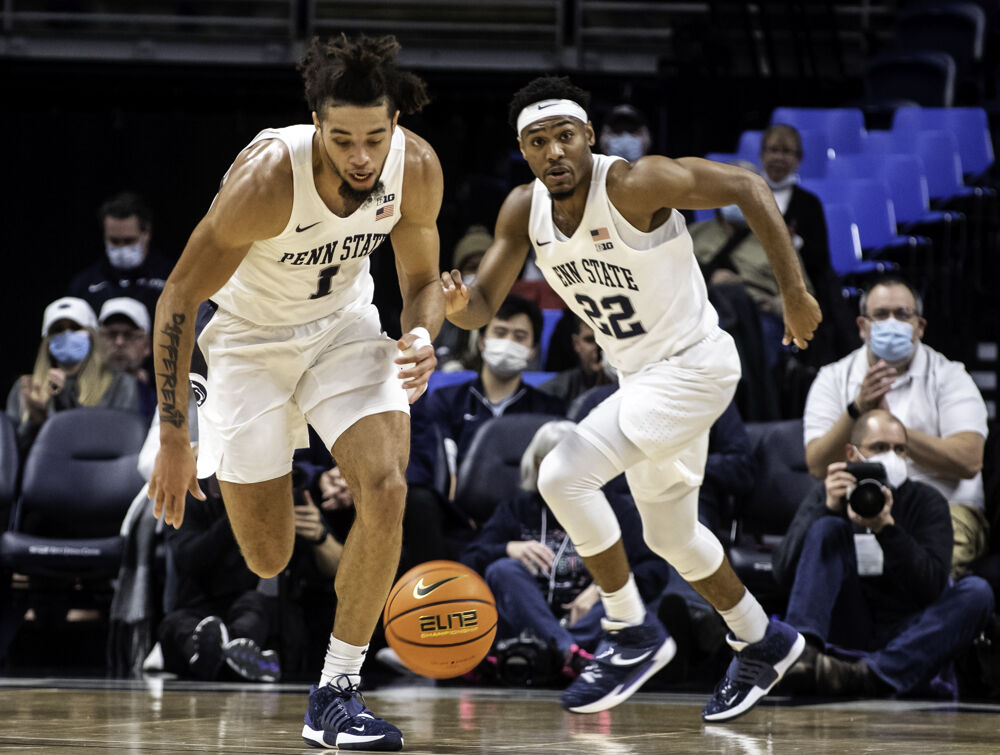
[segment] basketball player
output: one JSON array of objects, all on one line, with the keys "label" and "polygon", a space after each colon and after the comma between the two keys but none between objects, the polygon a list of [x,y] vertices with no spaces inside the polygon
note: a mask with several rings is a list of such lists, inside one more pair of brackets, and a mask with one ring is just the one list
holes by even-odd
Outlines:
[{"label": "basketball player", "polygon": [[727,639],[737,654],[702,715],[708,721],[731,719],[751,709],[801,654],[805,641],[792,627],[769,618],[732,570],[716,537],[697,521],[698,489],[703,477],[710,426],[731,401],[741,372],[733,339],[720,328],[692,250],[692,242],[678,208],[710,208],[737,203],[767,251],[784,299],[785,342],[805,348],[822,315],[807,292],[787,230],[764,181],[746,170],[694,158],[641,157],[634,162],[590,152],[596,138],[586,110],[590,96],[564,78],[541,77],[515,93],[509,113],[522,152],[537,180],[512,190],[501,209],[494,238],[471,285],[463,285],[457,270],[442,274],[448,320],[463,328],[476,328],[487,322],[516,278],[532,245],[545,278],[572,310],[592,326],[600,346],[621,377],[621,388],[596,408],[544,460],[539,471],[539,491],[565,527],[599,587],[606,611],[605,634],[590,667],[563,692],[562,706],[578,714],[604,710],[622,702],[674,656],[676,645],[653,614],[645,611],[623,549],[619,526],[600,487],[624,471],[642,517],[645,541],[718,610],[732,631]]},{"label": "basketball player", "polygon": [[[442,168],[426,141],[396,123],[401,112],[414,113],[428,101],[423,81],[396,68],[397,41],[392,37],[347,39],[343,36],[324,43],[314,39],[300,65],[313,123],[263,131],[237,156],[209,210],[193,232],[158,301],[155,352],[162,440],[149,488],[156,515],[177,528],[182,524],[186,491],[201,499],[184,410],[196,308],[209,296],[219,307],[197,341],[208,362],[208,393],[199,425],[199,469],[206,455],[218,477],[232,528],[249,567],[264,579],[279,574],[289,561],[295,540],[291,472],[293,449],[307,446],[306,421],[315,428],[333,454],[352,491],[357,512],[337,574],[338,607],[320,684],[312,689],[302,735],[310,745],[366,750],[400,750],[401,731],[370,713],[358,691],[361,665],[398,564],[409,444],[408,404],[422,393],[436,362],[430,340],[442,323],[444,302],[439,277],[436,220],[442,197]],[[401,339],[395,343],[381,332],[367,257],[391,235],[403,302]]]}]

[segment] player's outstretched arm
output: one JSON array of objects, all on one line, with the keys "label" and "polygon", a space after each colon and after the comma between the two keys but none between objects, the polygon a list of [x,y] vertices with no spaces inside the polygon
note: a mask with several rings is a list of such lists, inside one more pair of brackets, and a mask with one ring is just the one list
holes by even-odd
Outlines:
[{"label": "player's outstretched arm", "polygon": [[[160,443],[147,495],[154,501],[154,514],[175,527],[182,524],[186,492],[205,499],[197,483],[195,461],[191,450],[187,419],[189,366],[193,349],[196,312],[201,302],[210,297],[228,280],[245,256],[253,241],[277,235],[284,228],[291,211],[291,169],[285,148],[278,142],[266,142],[250,148],[238,158],[207,214],[194,229],[158,300],[155,318],[153,352],[160,419]],[[281,192],[282,160],[287,168],[287,198],[283,199]]]},{"label": "player's outstretched arm", "polygon": [[[437,219],[443,196],[443,175],[438,158],[428,143],[407,130],[406,158],[399,221],[393,229],[391,235],[403,305],[401,316],[402,336],[397,345],[402,353],[395,361],[405,367],[399,373],[410,396],[411,404],[423,393],[430,375],[437,364],[431,341],[438,333],[444,316],[444,296],[438,280],[440,242],[437,229]],[[426,338],[419,329],[427,330]]]},{"label": "player's outstretched arm", "polygon": [[502,206],[498,216],[493,243],[485,253],[473,282],[467,286],[462,282],[460,271],[453,270],[442,273],[441,280],[447,304],[447,319],[460,328],[471,330],[485,326],[497,311],[523,268],[531,242],[528,233],[532,185],[518,186],[510,193]]},{"label": "player's outstretched arm", "polygon": [[662,207],[685,209],[705,209],[738,204],[751,229],[766,251],[782,296],[786,330],[783,343],[794,343],[801,348],[806,347],[822,317],[816,300],[807,292],[797,254],[794,250],[787,227],[777,207],[771,190],[760,176],[739,167],[691,157],[674,160],[656,155],[640,159],[631,167],[617,163],[613,172],[617,190],[610,195],[617,208],[624,210],[619,202],[639,208],[639,214],[651,217]]}]

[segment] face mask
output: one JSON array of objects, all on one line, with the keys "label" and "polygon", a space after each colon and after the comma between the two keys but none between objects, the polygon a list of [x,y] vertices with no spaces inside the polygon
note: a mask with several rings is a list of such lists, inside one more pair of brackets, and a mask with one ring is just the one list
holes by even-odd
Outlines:
[{"label": "face mask", "polygon": [[780,181],[773,181],[765,172],[763,176],[766,182],[773,192],[777,191],[796,185],[800,182],[800,177],[798,173],[792,173],[788,175]]},{"label": "face mask", "polygon": [[49,341],[49,353],[60,364],[70,366],[77,364],[88,356],[90,349],[90,339],[89,334],[85,329],[75,331],[64,331],[51,337]]},{"label": "face mask", "polygon": [[736,227],[747,227],[747,222],[739,206],[735,204],[720,207],[720,212],[723,218],[730,224]]},{"label": "face mask", "polygon": [[106,241],[106,252],[112,266],[119,269],[132,269],[137,267],[143,262],[144,256],[144,250],[141,242],[125,246],[114,246]]},{"label": "face mask", "polygon": [[888,485],[894,489],[898,489],[906,480],[908,476],[908,470],[906,461],[900,456],[891,450],[886,452],[870,456],[866,461],[874,463],[880,463],[886,468],[886,476]]},{"label": "face mask", "polygon": [[869,348],[875,356],[890,363],[902,361],[908,358],[912,355],[914,347],[913,338],[913,327],[910,323],[901,322],[893,318],[880,321],[874,321],[871,326],[869,338]]},{"label": "face mask", "polygon": [[531,353],[531,349],[508,339],[485,338],[482,354],[483,360],[496,375],[501,378],[510,378],[523,371],[527,366]]},{"label": "face mask", "polygon": [[630,162],[633,162],[643,156],[643,139],[639,136],[626,132],[621,134],[611,134],[606,137],[607,150],[609,154],[619,156]]}]

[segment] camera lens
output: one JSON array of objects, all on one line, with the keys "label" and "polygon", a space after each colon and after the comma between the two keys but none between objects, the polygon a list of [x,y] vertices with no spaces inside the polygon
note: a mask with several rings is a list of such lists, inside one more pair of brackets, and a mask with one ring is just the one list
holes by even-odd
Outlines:
[{"label": "camera lens", "polygon": [[885,504],[885,497],[879,481],[870,479],[858,480],[857,485],[848,500],[850,506],[861,518],[870,518],[875,516],[881,511]]}]

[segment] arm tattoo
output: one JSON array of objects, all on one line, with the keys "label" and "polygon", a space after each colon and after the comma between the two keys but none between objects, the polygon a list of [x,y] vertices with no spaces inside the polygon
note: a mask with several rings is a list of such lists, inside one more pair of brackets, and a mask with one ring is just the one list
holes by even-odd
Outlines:
[{"label": "arm tattoo", "polygon": [[[181,326],[185,321],[185,315],[180,313],[173,313],[172,322],[168,324],[160,331],[162,335],[166,336],[166,340],[159,343],[163,351],[161,361],[164,371],[157,374],[161,379],[160,419],[164,423],[168,423],[178,428],[183,426],[186,421],[186,405],[183,411],[177,407],[177,363],[178,351],[182,330]],[[185,399],[188,393],[184,391]]]}]

